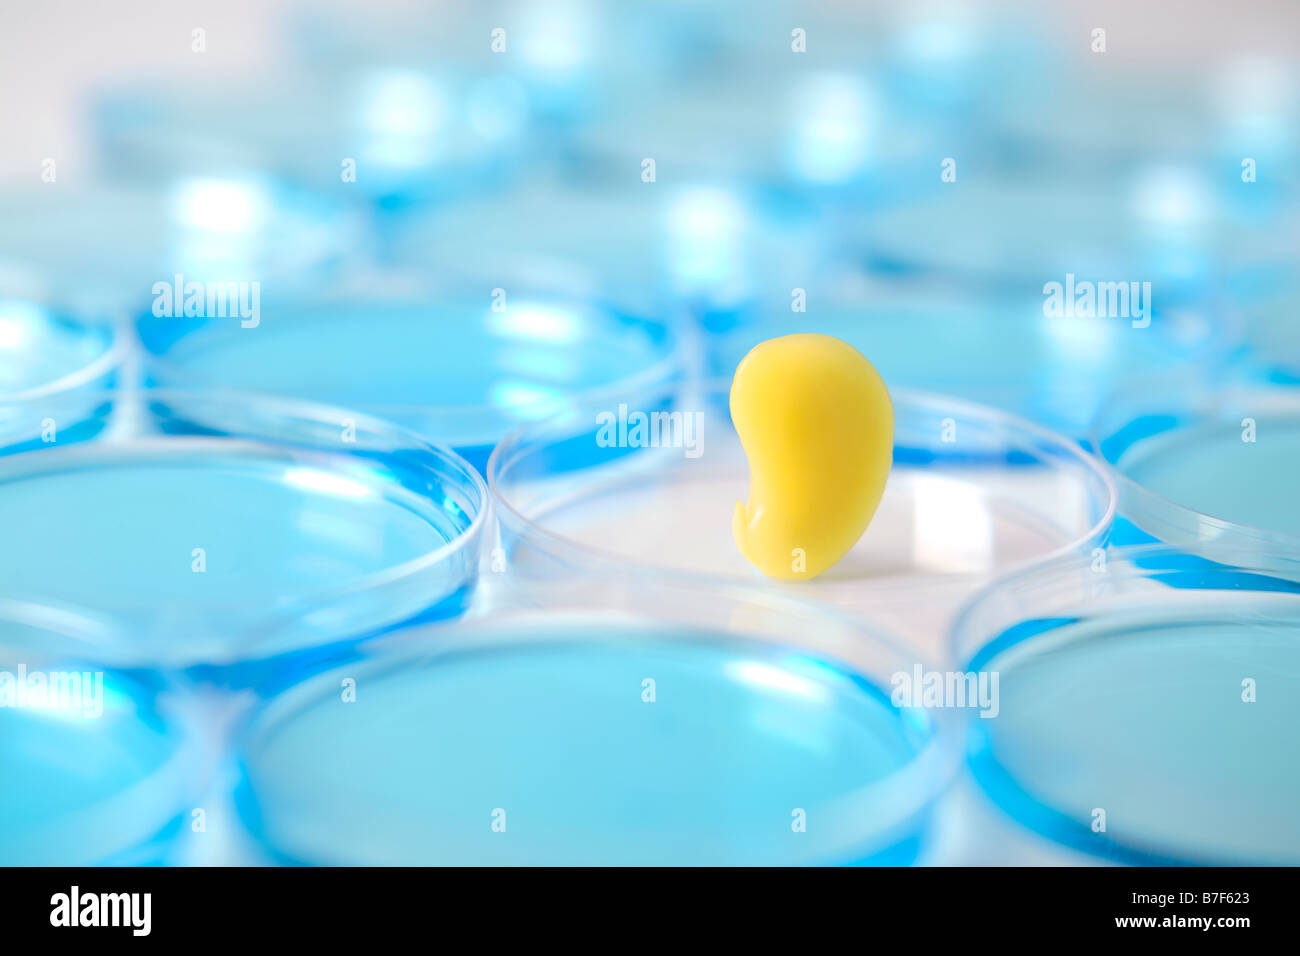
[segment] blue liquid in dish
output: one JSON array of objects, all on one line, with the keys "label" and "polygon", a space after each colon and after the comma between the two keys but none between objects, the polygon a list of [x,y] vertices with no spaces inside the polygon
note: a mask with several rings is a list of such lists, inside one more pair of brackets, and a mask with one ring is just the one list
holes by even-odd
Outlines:
[{"label": "blue liquid in dish", "polygon": [[1180,506],[1225,521],[1300,537],[1300,497],[1296,493],[1296,475],[1300,473],[1300,420],[1259,414],[1255,421],[1255,442],[1243,441],[1243,428],[1238,421],[1209,421],[1195,422],[1151,435],[1130,445],[1118,458],[1117,468],[1138,484]]},{"label": "blue liquid in dish", "polygon": [[[984,789],[1012,816],[1052,838],[1094,854],[1127,863],[1294,864],[1300,861],[1300,820],[1295,811],[1300,785],[1300,746],[1294,731],[1300,716],[1300,607],[1293,595],[1217,592],[1213,603],[1154,605],[1100,616],[1029,621],[1007,632],[969,666],[1000,673],[1000,711],[995,719],[974,719],[971,764]],[[1094,811],[1104,809],[1106,832],[1093,832]],[[1256,700],[1244,702],[1244,680],[1254,681]]]},{"label": "blue liquid in dish", "polygon": [[356,637],[439,607],[451,614],[461,609],[477,557],[458,550],[435,562],[429,555],[461,537],[472,519],[454,499],[459,489],[428,487],[415,491],[403,486],[393,471],[377,463],[246,441],[173,436],[122,443],[89,442],[0,458],[0,524],[6,531],[0,554],[0,580],[22,599],[83,608],[112,615],[125,623],[132,637],[126,662],[145,666],[240,665]]},{"label": "blue liquid in dish", "polygon": [[213,322],[175,340],[163,339],[155,321],[142,323],[142,338],[159,359],[151,376],[162,385],[210,384],[312,400],[342,408],[357,409],[412,428],[438,444],[452,447],[481,468],[497,439],[521,423],[567,409],[572,392],[653,381],[671,361],[671,340],[664,328],[590,307],[545,298],[507,297],[504,311],[493,311],[490,285],[479,299],[334,303],[289,302],[264,306],[259,326],[245,329],[235,320]]},{"label": "blue liquid in dish", "polygon": [[[877,806],[862,790],[905,769],[927,741],[928,726],[921,712],[896,710],[883,692],[830,663],[791,652],[703,633],[672,634],[621,624],[537,625],[482,637],[426,656],[384,662],[367,673],[324,677],[289,694],[256,725],[242,756],[247,775],[242,802],[246,819],[271,853],[284,860],[331,864],[744,864],[908,862],[917,850],[918,820],[883,842]],[[340,676],[357,677],[357,703],[340,702]],[[796,807],[807,811],[807,833],[792,830]],[[647,677],[654,680],[655,702],[642,700]],[[507,832],[494,832],[492,823],[503,810]]]},{"label": "blue liquid in dish", "polygon": [[[0,664],[0,789],[0,866],[87,865],[102,863],[157,863],[165,860],[168,841],[188,806],[189,782],[181,757],[183,736],[158,715],[151,689],[123,675],[64,659],[50,667],[34,662],[48,659],[46,646],[19,654],[6,645]],[[51,688],[56,675],[69,690],[66,694],[37,696],[32,679],[38,672]],[[18,626],[0,621],[0,643],[9,644]],[[29,687],[22,699],[17,696],[19,682]]]}]

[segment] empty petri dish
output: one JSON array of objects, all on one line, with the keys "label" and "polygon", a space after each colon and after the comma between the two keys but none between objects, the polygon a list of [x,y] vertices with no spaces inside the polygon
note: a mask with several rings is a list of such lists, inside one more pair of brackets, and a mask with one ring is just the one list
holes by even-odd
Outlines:
[{"label": "empty petri dish", "polygon": [[122,637],[108,623],[76,612],[0,598],[0,780],[0,866],[28,866],[160,863],[166,860],[171,841],[188,809],[190,772],[183,731],[161,702],[157,684],[105,668],[99,658],[109,643]]},{"label": "empty petri dish", "polygon": [[1300,553],[1300,504],[1295,499],[1293,477],[1300,464],[1300,396],[1293,389],[1244,381],[1208,388],[1200,378],[1176,376],[1113,395],[1097,417],[1092,434],[1093,449],[1113,470],[1119,491],[1122,522],[1116,525],[1123,543],[1157,540],[1212,557],[1222,551],[1241,552],[1253,548]]},{"label": "empty petri dish", "polygon": [[7,530],[0,548],[0,576],[11,593],[36,603],[69,604],[113,616],[130,635],[110,664],[171,669],[211,667],[234,683],[287,680],[300,667],[342,649],[351,640],[417,616],[460,614],[473,586],[486,494],[481,478],[461,459],[392,426],[339,410],[220,392],[105,392],[95,407],[102,425],[83,439],[58,431],[68,404],[39,398],[7,410],[30,427],[34,448],[0,457],[0,522]]},{"label": "empty petri dish", "polygon": [[477,620],[392,634],[368,648],[368,659],[290,689],[253,718],[242,741],[241,812],[253,835],[281,862],[327,864],[671,865],[905,864],[924,852],[932,804],[948,781],[961,736],[959,714],[891,698],[893,674],[912,673],[916,658],[874,632],[823,610],[759,593],[635,582],[608,575],[595,595],[588,577],[553,585],[539,604],[526,600]]},{"label": "empty petri dish", "polygon": [[934,282],[871,282],[858,275],[848,275],[804,289],[803,312],[792,312],[789,292],[782,293],[711,341],[713,371],[730,376],[749,350],[766,339],[797,332],[818,332],[836,336],[857,347],[892,385],[943,393],[991,405],[1041,423],[1082,441],[1104,395],[1128,383],[1147,380],[1155,372],[1222,365],[1228,359],[1231,324],[1212,320],[1199,308],[1160,308],[1141,317],[1049,310],[1037,288],[1026,294],[1005,290],[970,294],[970,290]]},{"label": "empty petri dish", "polygon": [[224,386],[353,408],[403,424],[483,465],[497,439],[520,423],[560,411],[577,397],[615,387],[637,387],[670,380],[680,374],[684,344],[670,327],[592,301],[576,300],[542,282],[495,277],[471,288],[458,283],[446,288],[382,271],[315,297],[264,298],[256,327],[232,320],[207,321],[187,329],[149,315],[140,320],[140,336],[149,355],[145,368],[152,382],[164,386]]},{"label": "empty petri dish", "polygon": [[833,568],[810,582],[767,580],[740,555],[731,536],[734,505],[748,497],[749,465],[729,415],[729,382],[713,382],[698,393],[650,393],[527,426],[503,440],[489,461],[488,473],[512,573],[543,578],[569,566],[596,573],[613,566],[634,566],[718,582],[744,582],[840,605],[940,652],[948,614],[993,572],[1094,545],[1105,535],[1115,510],[1114,486],[1098,464],[1066,438],[989,408],[933,394],[894,390],[895,440],[893,468],[881,504],[861,541]]},{"label": "empty petri dish", "polygon": [[969,721],[969,764],[984,792],[1011,817],[1046,837],[1111,861],[1135,864],[1296,864],[1300,859],[1300,828],[1294,811],[1300,795],[1300,749],[1293,731],[1300,707],[1294,692],[1300,668],[1300,570],[1294,556],[1238,555],[1236,568],[1214,563],[1160,545],[1115,549],[1099,557],[1062,560],[996,581],[965,609],[953,627],[955,655],[966,673],[996,677],[997,714]]}]

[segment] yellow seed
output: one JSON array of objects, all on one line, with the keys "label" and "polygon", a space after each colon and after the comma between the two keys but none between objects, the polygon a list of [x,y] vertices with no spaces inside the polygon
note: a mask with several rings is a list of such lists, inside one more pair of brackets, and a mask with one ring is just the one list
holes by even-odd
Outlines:
[{"label": "yellow seed", "polygon": [[893,410],[887,387],[871,363],[852,346],[832,336],[802,333],[772,339],[755,346],[737,367],[730,394],[731,415],[751,467],[748,503],[736,502],[732,532],[740,552],[766,576],[787,579],[811,579],[832,567],[854,546],[868,526],[880,502],[892,463]]}]

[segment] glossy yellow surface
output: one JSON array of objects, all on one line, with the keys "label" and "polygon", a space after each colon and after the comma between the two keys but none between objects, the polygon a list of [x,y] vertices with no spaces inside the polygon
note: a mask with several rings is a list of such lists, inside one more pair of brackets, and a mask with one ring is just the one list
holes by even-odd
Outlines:
[{"label": "glossy yellow surface", "polygon": [[870,362],[851,345],[831,336],[804,333],[767,340],[751,350],[738,366],[730,393],[731,415],[750,464],[749,502],[736,502],[732,531],[740,552],[766,576],[785,579],[812,579],[835,565],[862,536],[880,503],[892,463],[893,407],[885,384]]}]

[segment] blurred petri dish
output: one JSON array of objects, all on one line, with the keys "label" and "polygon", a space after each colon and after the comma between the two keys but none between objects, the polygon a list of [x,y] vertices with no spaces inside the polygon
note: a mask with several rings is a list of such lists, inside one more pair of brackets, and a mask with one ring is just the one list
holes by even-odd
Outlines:
[{"label": "blurred petri dish", "polygon": [[0,404],[28,399],[84,387],[103,387],[111,383],[129,348],[128,339],[110,322],[76,314],[24,297],[8,297],[0,289]]},{"label": "blurred petri dish", "polygon": [[1273,255],[1274,239],[1251,219],[1239,217],[1214,190],[1209,173],[1192,165],[1151,161],[1120,175],[1081,181],[1076,189],[1061,189],[1059,182],[1028,171],[1022,177],[951,183],[931,195],[858,222],[845,239],[866,271],[878,275],[958,281],[975,290],[1006,289],[1026,295],[1043,295],[1046,282],[1066,283],[1068,275],[1080,283],[1150,283],[1149,301],[1160,307],[1203,305],[1217,290],[1225,263],[1265,259]]},{"label": "blurred petri dish", "polygon": [[639,318],[596,301],[575,298],[543,281],[497,277],[471,287],[459,282],[444,287],[382,271],[312,298],[265,298],[256,327],[232,320],[205,321],[188,329],[147,315],[140,321],[140,336],[149,355],[145,368],[151,381],[162,386],[224,386],[353,408],[406,425],[482,467],[497,439],[520,423],[561,411],[576,399],[614,387],[642,387],[669,381],[681,374],[683,341],[666,324]]},{"label": "blurred petri dish", "polygon": [[16,294],[21,283],[8,283],[0,276],[0,455],[13,450],[29,438],[40,440],[25,433],[30,424],[18,410],[32,400],[57,397],[68,416],[62,424],[70,431],[84,426],[92,418],[96,394],[104,388],[114,386],[127,371],[126,367],[131,348],[129,330],[99,313],[83,313],[22,294]]},{"label": "blurred petri dish", "polygon": [[1099,175],[1121,177],[1159,156],[1192,157],[1208,169],[1210,159],[1206,131],[1208,102],[1184,83],[1173,87],[1158,73],[1121,78],[1098,77],[1094,71],[1056,71],[1046,95],[1041,93],[1033,109],[1025,109],[1023,103],[995,104],[989,136],[1004,155],[1020,157],[1021,163],[1043,169],[1061,170],[1085,179]]},{"label": "blurred petri dish", "polygon": [[161,704],[157,685],[104,667],[100,659],[108,644],[122,636],[102,621],[71,611],[0,598],[0,780],[0,866],[27,866],[164,863],[172,839],[188,809],[190,774],[183,732]]},{"label": "blurred petri dish", "polygon": [[1009,290],[977,292],[935,282],[872,282],[847,274],[821,287],[807,287],[802,312],[792,312],[788,291],[711,341],[714,373],[730,375],[751,348],[764,340],[796,332],[821,332],[850,342],[870,359],[887,382],[898,386],[938,392],[993,406],[1042,423],[1082,442],[1104,396],[1128,383],[1147,380],[1154,373],[1186,368],[1222,366],[1231,357],[1232,325],[1197,308],[1160,308],[1140,318],[1065,312],[1049,314],[1037,289],[1026,295]]},{"label": "blurred petri dish", "polygon": [[40,398],[5,410],[30,426],[35,448],[0,457],[0,524],[6,531],[0,550],[0,576],[11,593],[36,603],[69,604],[114,617],[131,636],[108,664],[210,673],[235,683],[287,680],[300,668],[345,650],[349,642],[416,616],[443,617],[462,612],[475,578],[487,494],[481,478],[461,459],[396,427],[341,410],[221,392],[104,392],[95,408],[102,424],[82,440],[48,428],[65,420],[66,403]]},{"label": "blurred petri dish", "polygon": [[1221,551],[1242,552],[1255,548],[1286,553],[1300,553],[1300,502],[1296,501],[1294,476],[1300,464],[1300,394],[1290,388],[1240,382],[1212,387],[1199,378],[1185,377],[1154,381],[1111,397],[1093,425],[1093,449],[1114,471],[1119,492],[1125,542],[1157,540],[1213,557]]},{"label": "blurred petri dish", "polygon": [[734,504],[748,497],[749,466],[729,416],[729,382],[719,381],[697,394],[631,396],[602,408],[588,408],[519,429],[499,445],[488,465],[488,477],[513,575],[544,578],[570,567],[594,573],[613,567],[649,568],[694,579],[759,584],[767,589],[830,602],[880,622],[936,653],[942,651],[947,618],[956,605],[999,570],[1095,546],[1107,532],[1116,508],[1114,486],[1099,464],[1070,441],[1032,424],[985,407],[937,395],[894,389],[895,439],[894,464],[882,502],[863,538],[835,567],[809,582],[767,580],[739,554],[731,535]]},{"label": "blurred petri dish", "polygon": [[260,174],[225,172],[202,176],[182,176],[141,185],[46,186],[40,189],[0,191],[0,276],[14,275],[28,283],[29,295],[89,312],[134,315],[141,309],[163,305],[162,293],[174,298],[176,316],[181,317],[187,283],[204,283],[204,302],[210,285],[241,282],[247,299],[253,289],[267,293],[321,283],[345,255],[354,255],[359,241],[359,223],[333,200],[286,187]]},{"label": "blurred petri dish", "polygon": [[479,186],[497,185],[524,155],[531,118],[526,92],[504,80],[495,84],[477,83],[474,73],[427,69],[423,64],[394,62],[344,64],[326,74],[290,69],[236,86],[193,84],[178,91],[174,82],[120,87],[102,94],[93,108],[94,131],[110,177],[129,182],[162,178],[219,175],[233,169],[257,169],[293,187],[337,196],[387,212],[422,206]]},{"label": "blurred petri dish", "polygon": [[[1240,311],[1244,354],[1243,365],[1252,369],[1257,377],[1277,384],[1291,386],[1300,384],[1300,323],[1295,319],[1300,311],[1300,281],[1295,274],[1294,265],[1295,257],[1278,262],[1261,264],[1259,268],[1241,271],[1231,279],[1232,296]],[[1300,250],[1300,241],[1292,244]]]},{"label": "blurred petri dish", "polygon": [[970,720],[969,763],[983,791],[1012,818],[1053,840],[1119,863],[1168,865],[1295,864],[1300,858],[1300,831],[1294,810],[1300,795],[1300,751],[1293,730],[1300,711],[1295,689],[1300,659],[1300,567],[1293,556],[1237,555],[1237,567],[1215,564],[1163,545],[1114,549],[1103,557],[1059,561],[1004,578],[980,594],[953,624],[953,645],[966,673],[997,675],[997,716]]},{"label": "blurred petri dish", "polygon": [[[890,680],[921,665],[887,639],[829,612],[759,593],[620,581],[608,574],[595,595],[589,576],[548,587],[543,604],[522,603],[477,620],[389,635],[372,647],[370,660],[294,687],[253,719],[242,743],[241,813],[256,838],[281,862],[325,864],[671,865],[900,864],[914,862],[925,847],[931,806],[950,778],[961,737],[959,713],[893,703]],[[355,703],[344,703],[340,688],[356,688]]]},{"label": "blurred petri dish", "polygon": [[389,254],[396,265],[453,275],[529,272],[561,279],[588,296],[602,298],[638,314],[728,316],[764,295],[788,295],[791,287],[809,281],[829,254],[827,239],[818,234],[816,212],[800,204],[778,201],[751,187],[695,175],[659,185],[643,183],[635,170],[594,171],[583,164],[577,173],[541,173],[525,178],[508,190],[439,207],[393,231]]}]

